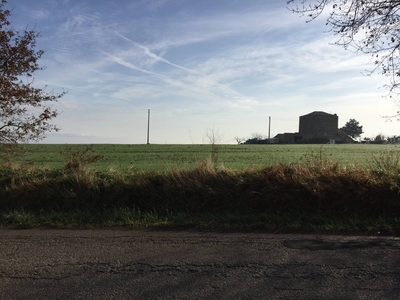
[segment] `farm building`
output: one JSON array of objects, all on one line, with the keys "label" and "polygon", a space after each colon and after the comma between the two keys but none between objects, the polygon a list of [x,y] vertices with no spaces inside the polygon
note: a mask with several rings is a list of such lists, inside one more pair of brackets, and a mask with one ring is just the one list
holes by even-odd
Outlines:
[{"label": "farm building", "polygon": [[338,116],[335,114],[330,114],[320,111],[314,111],[314,112],[299,117],[299,132],[293,133],[284,133],[276,135],[275,138],[279,139],[279,142],[284,144],[291,143],[354,143],[355,141],[344,132],[338,128]]},{"label": "farm building", "polygon": [[299,134],[303,136],[303,137],[307,135],[311,137],[317,138],[324,137],[333,137],[337,135],[338,127],[338,116],[335,114],[329,114],[324,112],[316,111],[309,114],[299,117]]}]

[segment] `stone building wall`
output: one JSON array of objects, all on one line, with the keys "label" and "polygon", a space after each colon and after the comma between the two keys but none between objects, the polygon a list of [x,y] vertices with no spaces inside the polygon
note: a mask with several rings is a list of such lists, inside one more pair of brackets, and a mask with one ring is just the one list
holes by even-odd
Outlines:
[{"label": "stone building wall", "polygon": [[303,136],[303,137],[310,136],[314,138],[325,138],[329,139],[338,135],[338,116],[335,114],[330,114],[323,112],[317,111],[300,117],[299,124],[299,134]]}]

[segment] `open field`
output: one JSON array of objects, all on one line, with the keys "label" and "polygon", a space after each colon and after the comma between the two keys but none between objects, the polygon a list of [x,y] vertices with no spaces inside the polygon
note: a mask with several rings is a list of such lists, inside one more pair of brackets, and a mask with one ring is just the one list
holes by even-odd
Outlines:
[{"label": "open field", "polygon": [[400,153],[400,145],[369,145],[365,144],[345,145],[243,145],[217,145],[213,152],[213,145],[123,145],[119,144],[71,145],[30,144],[22,146],[26,148],[26,155],[15,158],[17,162],[30,165],[36,168],[59,168],[64,166],[71,151],[81,151],[90,146],[93,152],[87,154],[98,154],[105,158],[93,164],[92,167],[101,170],[106,170],[110,168],[116,168],[120,170],[133,169],[140,171],[162,171],[177,168],[191,168],[196,166],[199,161],[204,161],[212,156],[214,163],[223,164],[226,168],[238,170],[249,168],[260,168],[268,165],[281,163],[285,164],[305,162],[315,158],[337,162],[342,166],[353,166],[364,167],[368,165],[373,156],[378,156],[386,152]]}]

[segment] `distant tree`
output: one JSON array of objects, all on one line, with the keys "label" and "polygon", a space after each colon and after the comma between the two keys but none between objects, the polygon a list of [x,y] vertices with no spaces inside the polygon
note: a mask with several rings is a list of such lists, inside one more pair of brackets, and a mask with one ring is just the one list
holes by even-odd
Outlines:
[{"label": "distant tree", "polygon": [[254,132],[256,133],[252,133],[252,139],[262,140],[266,138],[265,135],[264,135],[260,133]]},{"label": "distant tree", "polygon": [[238,145],[241,144],[247,140],[244,138],[242,138],[237,136],[234,138],[235,140],[238,144]]},{"label": "distant tree", "polygon": [[381,144],[385,143],[387,140],[386,136],[382,133],[380,133],[375,137],[374,142],[374,143]]},{"label": "distant tree", "polygon": [[3,8],[7,1],[1,0],[0,5],[0,144],[9,143],[25,142],[31,140],[38,140],[43,138],[45,133],[54,130],[58,130],[57,127],[51,124],[49,121],[57,116],[57,111],[52,109],[48,104],[49,102],[56,101],[66,93],[55,95],[51,93],[47,93],[42,89],[33,87],[33,76],[35,71],[43,69],[39,67],[38,62],[44,52],[41,50],[35,50],[36,44],[36,39],[40,35],[34,30],[25,30],[21,32],[14,30],[9,21],[10,11]]},{"label": "distant tree", "polygon": [[[346,49],[350,47],[358,51],[371,55],[371,60],[375,65],[370,72],[378,72],[388,77],[389,83],[384,86],[389,89],[390,97],[394,91],[398,96],[400,89],[400,15],[400,0],[365,0],[361,1],[357,0],[289,0],[287,3],[290,10],[303,16],[308,16],[308,23],[320,16],[324,11],[328,12],[326,24],[331,27],[331,32],[338,36],[337,45],[342,46]],[[292,6],[296,1],[301,5]],[[396,115],[400,115],[399,110]]]},{"label": "distant tree", "polygon": [[350,119],[342,128],[339,128],[345,132],[345,133],[354,138],[358,137],[363,133],[362,126],[359,125],[359,122],[354,119]]},{"label": "distant tree", "polygon": [[396,143],[398,143],[399,139],[399,136],[394,135],[392,136],[387,136],[386,141],[393,144]]},{"label": "distant tree", "polygon": [[260,144],[265,143],[266,136],[260,133],[254,132],[256,133],[252,133],[251,137],[245,140],[244,143],[245,144]]},{"label": "distant tree", "polygon": [[258,144],[259,139],[257,138],[249,138],[251,139],[247,139],[244,143],[245,144]]}]

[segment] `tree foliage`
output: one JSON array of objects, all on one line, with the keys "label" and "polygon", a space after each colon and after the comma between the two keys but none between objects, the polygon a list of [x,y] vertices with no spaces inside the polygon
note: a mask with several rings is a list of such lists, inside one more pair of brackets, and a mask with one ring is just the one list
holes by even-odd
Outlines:
[{"label": "tree foliage", "polygon": [[[371,55],[375,66],[370,73],[377,71],[389,78],[389,82],[386,86],[389,90],[391,95],[393,91],[399,94],[400,82],[400,17],[399,13],[400,7],[400,0],[289,0],[287,2],[291,11],[309,17],[308,21],[312,21],[318,17],[325,11],[329,11],[326,24],[330,26],[332,32],[338,36],[336,44],[345,47],[343,48],[353,47],[357,50]],[[296,2],[300,3],[296,6],[291,6]]]},{"label": "tree foliage", "polygon": [[13,29],[8,19],[11,11],[4,9],[7,0],[1,0],[0,5],[0,143],[10,143],[25,142],[31,140],[38,140],[43,138],[45,133],[59,129],[49,121],[57,116],[57,111],[50,106],[50,103],[56,101],[66,93],[56,95],[52,93],[46,93],[44,88],[35,88],[33,85],[34,81],[33,76],[35,71],[44,69],[38,66],[38,61],[43,54],[43,50],[36,50],[36,39],[40,35],[34,30],[25,30],[21,32]]},{"label": "tree foliage", "polygon": [[375,143],[381,144],[386,142],[387,140],[386,136],[382,133],[379,133],[375,138],[375,140],[374,138]]},{"label": "tree foliage", "polygon": [[347,134],[353,138],[359,137],[363,133],[362,126],[359,125],[359,122],[354,119],[350,119],[342,128],[339,128],[342,130]]}]

